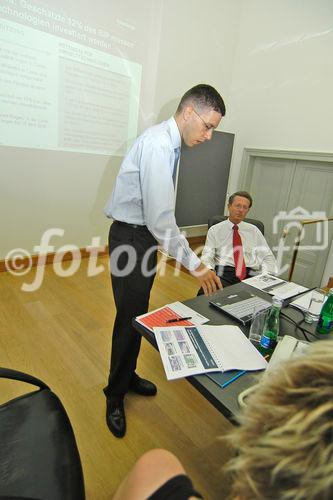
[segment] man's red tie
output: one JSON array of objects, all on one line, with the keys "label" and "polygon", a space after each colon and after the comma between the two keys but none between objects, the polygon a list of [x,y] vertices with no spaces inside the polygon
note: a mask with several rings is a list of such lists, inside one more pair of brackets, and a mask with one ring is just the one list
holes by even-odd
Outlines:
[{"label": "man's red tie", "polygon": [[244,259],[243,254],[242,242],[241,237],[238,230],[238,226],[234,224],[233,229],[233,252],[235,267],[235,273],[238,278],[242,280],[246,278],[246,268]]}]

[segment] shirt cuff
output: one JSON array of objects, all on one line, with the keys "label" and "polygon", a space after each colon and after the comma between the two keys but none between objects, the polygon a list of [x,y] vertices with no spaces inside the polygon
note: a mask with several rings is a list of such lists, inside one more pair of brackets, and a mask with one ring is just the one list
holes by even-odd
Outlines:
[{"label": "shirt cuff", "polygon": [[201,262],[201,261],[193,251],[193,255],[190,257],[189,262],[187,267],[189,271],[194,271],[200,266]]}]

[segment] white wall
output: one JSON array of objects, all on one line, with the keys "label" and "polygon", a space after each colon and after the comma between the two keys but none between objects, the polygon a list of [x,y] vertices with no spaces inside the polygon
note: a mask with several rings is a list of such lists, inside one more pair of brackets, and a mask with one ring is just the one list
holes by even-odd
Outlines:
[{"label": "white wall", "polygon": [[[333,5],[331,0],[256,0],[247,1],[208,0],[204,3],[198,0],[164,0],[160,40],[155,40],[159,50],[155,98],[152,94],[153,113],[142,117],[141,124],[148,124],[167,118],[174,112],[180,96],[191,86],[200,82],[210,83],[220,91],[226,102],[227,114],[221,123],[221,129],[236,134],[229,190],[236,190],[243,148],[247,146],[332,151],[333,101],[331,97],[333,82],[332,50],[333,46]],[[120,158],[82,154],[74,167],[70,154],[42,151],[2,149],[1,154],[2,179],[1,183],[0,212],[2,216],[0,240],[0,259],[4,258],[10,249],[21,246],[31,252],[39,243],[42,232],[49,227],[59,227],[66,230],[64,238],[53,238],[56,249],[66,243],[74,243],[80,247],[90,245],[92,236],[100,236],[105,243],[109,224],[102,211],[113,185],[120,163]]]},{"label": "white wall", "polygon": [[[230,110],[228,126],[236,135],[229,187],[229,192],[235,191],[238,187],[239,174],[244,147],[250,147],[322,151],[333,151],[332,131],[333,115],[332,89],[333,85],[333,4],[331,0],[252,0],[243,2],[241,14],[238,46],[235,58],[231,91]],[[333,276],[333,247],[326,265],[323,282],[327,282],[328,276]]]},{"label": "white wall", "polygon": [[[157,76],[155,106],[157,120],[169,118],[174,112],[183,93],[191,87],[199,83],[207,83],[216,87],[225,100],[228,114],[232,73],[238,36],[241,2],[226,0],[210,0],[204,3],[199,0],[165,0],[164,9],[159,62]],[[224,130],[224,120],[222,120],[220,128]]]},{"label": "white wall", "polygon": [[17,248],[21,248],[31,253],[37,253],[33,247],[40,244],[42,234],[49,228],[59,228],[65,230],[64,237],[54,236],[50,242],[56,248],[48,250],[52,252],[65,244],[72,244],[82,247],[90,246],[93,236],[101,236],[101,245],[107,241],[107,222],[103,214],[103,208],[120,165],[120,158],[85,154],[9,148],[4,148],[1,152],[1,167],[3,174],[1,185],[0,210],[2,218],[0,240],[0,259],[4,259],[7,253]]},{"label": "white wall", "polygon": [[[103,213],[103,208],[111,192],[121,161],[120,157],[100,156],[85,154],[29,150],[0,147],[2,176],[0,202],[0,212],[3,218],[0,235],[0,259],[4,259],[9,251],[19,247],[36,254],[34,247],[39,244],[42,233],[48,228],[57,227],[66,230],[63,237],[55,236],[51,242],[56,249],[65,244],[74,244],[81,248],[91,244],[92,237],[100,236],[102,244],[106,243],[109,224]],[[238,32],[240,1],[218,0],[207,0],[204,5],[200,0],[165,0],[159,39],[155,39],[156,46],[147,48],[153,62],[157,58],[155,94],[151,92],[151,103],[144,102],[140,110],[140,130],[149,125],[172,115],[182,94],[190,87],[201,82],[206,82],[218,87],[228,104],[235,48]],[[156,17],[156,23],[160,23],[160,19]]]},{"label": "white wall", "polygon": [[332,132],[333,108],[332,90],[333,86],[333,4],[331,0],[252,0],[244,3],[241,13],[238,48],[236,53],[231,90],[230,110],[228,127],[236,133],[230,190],[237,188],[238,177],[244,147],[252,147],[302,150],[333,151]]}]

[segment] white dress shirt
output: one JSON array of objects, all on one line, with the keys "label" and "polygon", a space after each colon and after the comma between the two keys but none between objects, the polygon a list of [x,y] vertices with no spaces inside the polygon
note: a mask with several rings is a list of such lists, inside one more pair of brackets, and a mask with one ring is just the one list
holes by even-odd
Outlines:
[{"label": "white dress shirt", "polygon": [[172,176],[174,170],[176,155],[175,151],[181,147],[181,137],[175,120],[172,116],[170,119],[148,129],[138,137],[124,158],[118,174],[113,192],[105,208],[105,214],[110,218],[132,224],[145,225],[162,247],[185,266],[188,270],[195,270],[202,262],[190,248],[188,242],[177,226],[174,213],[175,201],[174,185]]},{"label": "white dress shirt", "polygon": [[[266,273],[277,274],[277,264],[275,258],[266,241],[263,235],[257,227],[252,224],[243,221],[238,224],[239,231],[242,241],[243,253],[246,267]],[[233,228],[234,224],[228,219],[212,226],[208,231],[204,249],[203,250],[201,260],[209,268],[214,269],[216,265],[235,267],[233,252]]]}]

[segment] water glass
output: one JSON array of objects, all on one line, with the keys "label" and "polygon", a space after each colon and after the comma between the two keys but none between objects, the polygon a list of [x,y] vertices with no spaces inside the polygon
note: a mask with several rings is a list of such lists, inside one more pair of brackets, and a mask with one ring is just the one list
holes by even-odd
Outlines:
[{"label": "water glass", "polygon": [[265,322],[269,308],[267,309],[263,309],[255,311],[252,320],[250,328],[249,336],[249,340],[254,344],[259,344],[261,339],[262,334],[264,327]]},{"label": "water glass", "polygon": [[319,290],[313,290],[310,296],[309,305],[306,311],[304,320],[305,322],[310,324],[319,320],[320,313],[324,302],[325,296],[323,292]]}]

